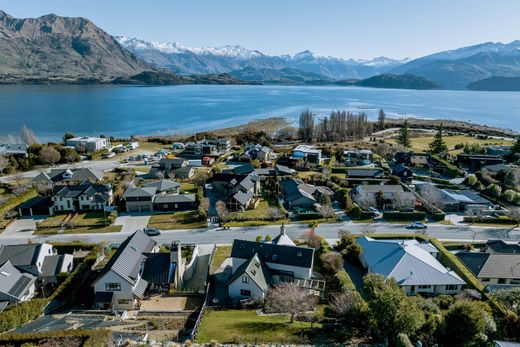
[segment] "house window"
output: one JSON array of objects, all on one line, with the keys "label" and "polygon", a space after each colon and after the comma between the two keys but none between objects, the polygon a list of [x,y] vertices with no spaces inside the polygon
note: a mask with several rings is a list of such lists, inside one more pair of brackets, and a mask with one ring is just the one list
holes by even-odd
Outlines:
[{"label": "house window", "polygon": [[131,300],[129,299],[118,299],[118,304],[121,304],[126,305],[131,303]]},{"label": "house window", "polygon": [[257,273],[255,269],[252,269],[251,272],[253,276],[256,276]]},{"label": "house window", "polygon": [[273,254],[272,256],[272,260],[275,261],[278,259],[278,254]]},{"label": "house window", "polygon": [[498,279],[498,284],[506,284],[506,279],[502,278]]},{"label": "house window", "polygon": [[121,290],[121,286],[120,283],[106,283],[105,285],[106,291],[119,291]]},{"label": "house window", "polygon": [[250,280],[248,276],[243,276],[242,279],[242,283],[249,283]]},{"label": "house window", "polygon": [[421,285],[420,284],[419,289],[430,289],[430,286],[428,285]]},{"label": "house window", "polygon": [[240,290],[240,294],[241,296],[245,296],[249,297],[251,296],[251,292],[250,290],[242,289]]},{"label": "house window", "polygon": [[481,282],[488,282],[491,280],[488,278],[483,278],[482,277]]},{"label": "house window", "polygon": [[260,264],[257,262],[254,263],[257,268],[260,268]]},{"label": "house window", "polygon": [[457,285],[446,285],[445,290],[450,291],[456,290],[457,289]]},{"label": "house window", "polygon": [[302,257],[302,252],[300,251],[299,250],[296,254],[297,257]]}]

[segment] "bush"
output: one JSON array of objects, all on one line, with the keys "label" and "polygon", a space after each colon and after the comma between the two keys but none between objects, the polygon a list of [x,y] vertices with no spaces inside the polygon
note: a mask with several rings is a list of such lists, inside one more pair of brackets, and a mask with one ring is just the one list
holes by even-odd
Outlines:
[{"label": "bush", "polygon": [[413,347],[413,345],[406,334],[401,333],[397,335],[396,347]]},{"label": "bush", "polygon": [[359,257],[362,253],[362,249],[360,245],[355,242],[356,238],[350,234],[340,232],[340,239],[337,243],[336,248],[342,255],[346,261],[352,264],[359,264]]},{"label": "bush", "polygon": [[476,184],[477,184],[478,180],[476,176],[474,175],[470,175],[465,179],[464,183],[468,185],[473,186]]},{"label": "bush", "polygon": [[490,185],[485,189],[486,193],[487,193],[494,197],[499,197],[502,191],[502,188],[497,184],[494,183]]},{"label": "bush", "polygon": [[324,269],[330,273],[335,273],[341,270],[342,269],[344,264],[342,255],[338,253],[329,252],[321,255],[320,258],[321,261]]}]

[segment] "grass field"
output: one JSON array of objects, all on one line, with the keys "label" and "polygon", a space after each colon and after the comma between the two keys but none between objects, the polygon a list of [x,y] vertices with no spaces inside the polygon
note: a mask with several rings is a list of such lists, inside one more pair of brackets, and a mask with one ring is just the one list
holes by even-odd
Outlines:
[{"label": "grass field", "polygon": [[[203,318],[199,330],[196,340],[199,343],[208,343],[214,341],[221,343],[256,344],[262,344],[266,343],[275,344],[296,344],[309,342],[303,335],[312,332],[311,323],[305,322],[297,322],[289,323],[289,317],[284,315],[278,315],[258,316],[255,310],[225,310],[221,311],[208,311]],[[315,323],[313,327],[317,328],[321,327],[320,323]]]},{"label": "grass field", "polygon": [[[104,226],[105,224],[105,216],[103,212],[90,212],[86,213],[79,213],[72,221],[73,225],[77,227],[92,226]],[[108,213],[107,212],[106,217],[108,217]]]},{"label": "grass field", "polygon": [[[513,141],[506,141],[508,140],[490,138],[488,139],[478,139],[478,138],[465,135],[449,136],[444,135],[444,140],[447,146],[451,153],[456,154],[461,152],[463,150],[454,150],[455,145],[469,143],[469,144],[492,145],[511,145]],[[429,145],[433,140],[433,135],[429,136],[415,137],[411,138],[411,149],[415,151],[420,152],[425,151],[429,149]],[[393,138],[392,140],[388,140],[388,142],[396,144],[396,142]]]},{"label": "grass field", "polygon": [[213,257],[210,266],[210,275],[215,273],[219,268],[222,264],[226,258],[230,257],[231,253],[231,246],[217,246]]},{"label": "grass field", "polygon": [[187,212],[180,212],[160,214],[156,214],[151,216],[148,223],[148,227],[153,228],[157,228],[166,230],[185,229],[193,229],[204,228],[208,226],[206,220],[200,220],[197,211],[189,211]]},{"label": "grass field", "polygon": [[60,227],[62,223],[66,216],[67,215],[57,215],[53,216],[48,217],[37,226],[40,228],[56,228]]},{"label": "grass field", "polygon": [[197,187],[192,183],[186,182],[182,182],[180,185],[180,193],[183,194],[193,194],[197,193]]}]

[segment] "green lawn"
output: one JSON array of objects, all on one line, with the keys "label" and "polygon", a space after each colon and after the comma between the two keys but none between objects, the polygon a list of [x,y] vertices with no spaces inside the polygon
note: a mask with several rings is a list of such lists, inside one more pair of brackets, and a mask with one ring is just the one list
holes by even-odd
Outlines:
[{"label": "green lawn", "polygon": [[67,215],[60,215],[50,216],[45,219],[45,220],[38,224],[39,229],[40,228],[56,228],[60,227],[62,223],[66,216]]},{"label": "green lawn", "polygon": [[80,234],[99,233],[103,233],[120,232],[122,228],[122,225],[113,225],[105,227],[80,227],[65,229],[54,228],[42,229],[37,229],[32,235],[42,235],[65,234]]},{"label": "green lawn", "polygon": [[[312,171],[299,171],[298,173],[298,177],[302,179],[307,178],[309,178],[315,175],[317,175],[321,174],[320,172]],[[343,176],[344,178],[344,175]]]},{"label": "green lawn", "polygon": [[[311,323],[303,322],[299,322],[289,323],[289,317],[284,315],[280,315],[258,316],[255,310],[224,310],[222,311],[207,311],[202,320],[196,340],[197,343],[208,343],[214,341],[219,343],[260,344],[268,343],[277,344],[296,344],[309,342],[303,336],[306,332],[311,333]],[[318,328],[322,325],[315,323],[313,327]]]},{"label": "green lawn", "polygon": [[197,192],[197,187],[192,183],[188,182],[184,182],[180,184],[180,193],[183,194],[189,194],[187,193],[196,194]]},{"label": "green lawn", "polygon": [[[75,227],[94,226],[104,226],[105,224],[105,217],[104,212],[97,211],[95,212],[80,213],[73,218],[72,222]],[[106,213],[106,217],[108,217],[109,213]]]},{"label": "green lawn", "polygon": [[255,220],[235,221],[231,221],[226,223],[226,226],[233,227],[245,227],[256,226],[275,225],[279,225],[283,223],[287,224],[291,222],[287,219],[282,219],[280,220],[273,221],[265,220]]},{"label": "green lawn", "polygon": [[224,261],[226,259],[231,256],[231,246],[217,246],[210,265],[210,275],[215,273],[217,271]]},{"label": "green lawn", "polygon": [[207,228],[207,220],[200,220],[197,211],[189,211],[187,212],[180,212],[160,214],[156,214],[151,216],[148,223],[148,227],[153,228],[157,228],[166,230],[183,229],[190,229]]}]

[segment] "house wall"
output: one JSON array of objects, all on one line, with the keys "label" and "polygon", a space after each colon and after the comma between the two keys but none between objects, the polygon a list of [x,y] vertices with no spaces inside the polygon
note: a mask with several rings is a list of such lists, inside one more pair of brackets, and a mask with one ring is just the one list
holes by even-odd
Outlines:
[{"label": "house wall", "polygon": [[479,279],[483,284],[490,285],[516,285],[520,286],[520,279],[516,279],[512,278],[502,279],[502,282],[500,282],[499,278],[487,278],[479,277]]},{"label": "house wall", "polygon": [[73,198],[66,198],[55,196],[51,198],[54,203],[54,211],[58,212],[61,211],[75,211],[74,201]]},{"label": "house wall", "polygon": [[156,211],[176,211],[191,210],[196,209],[196,203],[186,202],[178,202],[176,203],[153,203],[153,210]]},{"label": "house wall", "polygon": [[306,197],[303,197],[303,196],[296,199],[289,203],[290,207],[312,208],[316,202]]},{"label": "house wall", "polygon": [[[111,270],[102,277],[98,279],[94,285],[94,292],[106,292],[106,283],[120,283],[120,291],[113,291],[113,295],[112,308],[119,310],[129,310],[134,309],[134,305],[135,301],[132,291],[133,286],[129,282],[125,280],[120,276]],[[128,304],[119,303],[119,300],[128,300]]]},{"label": "house wall", "polygon": [[[232,282],[228,285],[228,293],[229,297],[233,299],[246,298],[248,297],[241,295],[241,290],[247,290],[251,291],[251,295],[249,298],[262,299],[265,297],[265,292],[259,288],[257,284],[246,274],[243,275]],[[249,283],[243,283],[242,277],[246,277],[249,279]]]},{"label": "house wall", "polygon": [[[293,273],[294,277],[298,278],[307,279],[312,277],[312,267],[310,268],[300,267],[281,264],[266,262],[265,263],[270,269],[287,272],[289,273]],[[232,258],[233,273],[247,260],[239,258]]]}]

